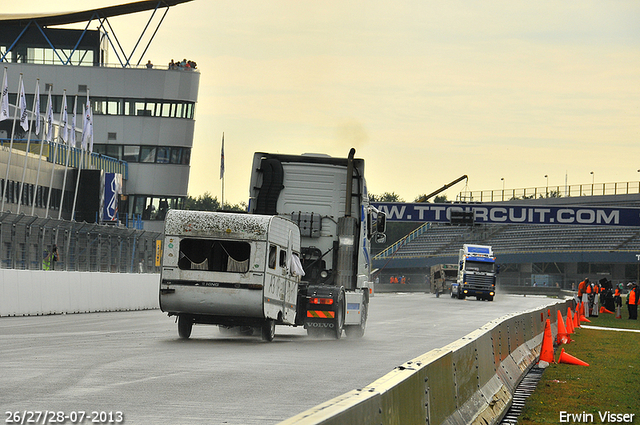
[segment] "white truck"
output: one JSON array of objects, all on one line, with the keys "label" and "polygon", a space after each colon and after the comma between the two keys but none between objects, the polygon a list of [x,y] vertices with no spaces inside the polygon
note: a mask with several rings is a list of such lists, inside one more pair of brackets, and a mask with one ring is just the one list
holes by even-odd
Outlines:
[{"label": "white truck", "polygon": [[372,238],[384,239],[385,215],[370,206],[364,176],[364,160],[354,158],[355,150],[351,149],[348,158],[335,158],[324,155],[290,155],[259,153],[254,154],[248,214],[241,214],[170,211],[165,222],[165,243],[160,290],[161,310],[178,317],[178,334],[187,339],[194,323],[217,324],[223,331],[231,328],[260,328],[264,340],[273,340],[276,325],[304,326],[309,335],[340,338],[344,330],[348,337],[362,337],[365,333],[371,284],[370,277],[370,242]]},{"label": "white truck", "polygon": [[495,259],[491,246],[481,245],[464,244],[462,249],[459,251],[458,272],[457,282],[452,285],[452,289],[451,296],[459,299],[463,299],[468,296],[475,296],[479,300],[484,300],[493,301],[495,295],[496,277],[500,268],[495,263]]}]

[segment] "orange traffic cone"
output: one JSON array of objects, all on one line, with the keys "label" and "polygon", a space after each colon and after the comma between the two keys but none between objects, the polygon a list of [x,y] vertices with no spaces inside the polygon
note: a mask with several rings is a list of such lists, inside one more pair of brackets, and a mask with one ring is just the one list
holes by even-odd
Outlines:
[{"label": "orange traffic cone", "polygon": [[568,333],[566,328],[565,327],[561,312],[558,309],[557,313],[558,319],[557,317],[557,322],[558,330],[556,338],[556,342],[558,345],[562,344],[566,344],[570,342],[571,340]]},{"label": "orange traffic cone", "polygon": [[611,311],[610,311],[603,306],[602,305],[599,311],[600,313],[604,313],[615,314]]},{"label": "orange traffic cone", "polygon": [[575,328],[579,328],[580,326],[580,322],[590,322],[590,320],[585,317],[584,318],[584,314],[580,314],[580,316],[577,311],[576,312],[575,316],[573,316],[573,325]]},{"label": "orange traffic cone", "polygon": [[561,363],[576,365],[585,366],[589,366],[589,364],[569,354],[564,351],[564,348],[562,348],[558,361],[559,365]]},{"label": "orange traffic cone", "polygon": [[566,325],[566,329],[568,334],[572,334],[575,332],[574,327],[574,323],[573,316],[571,310],[571,308],[568,308],[567,315]]},{"label": "orange traffic cone", "polygon": [[539,361],[540,362],[554,363],[553,341],[550,323],[550,319],[547,319],[546,321],[541,350]]}]

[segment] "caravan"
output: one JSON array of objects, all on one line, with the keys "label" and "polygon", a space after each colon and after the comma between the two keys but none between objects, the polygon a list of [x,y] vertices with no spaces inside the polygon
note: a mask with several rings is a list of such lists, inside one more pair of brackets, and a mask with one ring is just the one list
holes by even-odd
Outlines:
[{"label": "caravan", "polygon": [[165,225],[165,235],[160,293],[160,306],[162,311],[178,318],[178,329],[180,337],[189,338],[194,323],[221,325],[221,332],[233,327],[260,328],[263,339],[270,341],[274,338],[276,324],[295,324],[299,277],[303,272],[300,263],[300,239],[299,228],[293,222],[277,216],[171,210],[167,214]]}]

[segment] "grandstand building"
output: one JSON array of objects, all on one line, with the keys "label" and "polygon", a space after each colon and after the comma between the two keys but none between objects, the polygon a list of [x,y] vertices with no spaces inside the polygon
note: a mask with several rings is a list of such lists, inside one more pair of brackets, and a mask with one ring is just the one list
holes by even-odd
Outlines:
[{"label": "grandstand building", "polygon": [[[586,277],[596,281],[604,278],[615,284],[640,280],[640,214],[630,226],[602,226],[567,224],[479,224],[467,226],[428,222],[419,227],[395,247],[378,253],[373,259],[373,268],[379,270],[379,282],[389,282],[389,276],[405,275],[414,284],[424,284],[431,266],[438,264],[456,264],[459,250],[464,243],[492,245],[500,270],[498,281],[498,290],[502,286],[549,286],[570,290]],[[541,206],[587,206],[640,208],[640,195],[637,182],[634,189],[623,194],[592,196],[576,196],[510,201],[520,205]]]},{"label": "grandstand building", "polygon": [[[110,18],[146,11],[152,16],[146,24],[142,21],[140,27],[143,34],[158,31],[151,25],[154,14],[165,13],[171,7],[191,0],[147,0],[115,6],[71,13],[48,14],[0,15],[0,72],[7,69],[10,104],[17,105],[18,79],[22,75],[29,109],[31,110],[37,79],[40,83],[40,119],[44,119],[49,91],[52,95],[54,121],[59,121],[63,96],[65,92],[70,122],[75,98],[79,107],[78,138],[82,130],[82,106],[89,95],[93,117],[93,142],[92,153],[81,167],[121,174],[123,182],[119,205],[119,222],[124,223],[140,219],[145,230],[161,231],[166,209],[183,207],[187,194],[195,123],[194,116],[198,93],[200,72],[192,67],[147,66],[144,56],[147,47],[138,40],[136,52],[124,52],[109,22]],[[28,134],[19,128],[10,142],[14,126],[11,119],[0,122],[1,164],[6,166],[9,161],[9,145],[13,146],[5,194],[4,211],[30,213],[35,198],[35,215],[57,217],[60,210],[63,219],[70,219],[76,172],[82,155],[80,143],[71,148],[69,168],[66,163],[66,147],[45,141],[44,160],[39,162],[40,137],[32,135],[29,155],[25,153]],[[59,28],[69,24],[78,24],[85,29]],[[80,219],[74,215],[78,221],[95,221],[91,214]],[[3,186],[7,168],[0,166]],[[40,165],[42,170],[36,187],[36,170]],[[23,181],[25,154],[27,158],[26,177]],[[24,195],[19,197],[20,186]]]}]

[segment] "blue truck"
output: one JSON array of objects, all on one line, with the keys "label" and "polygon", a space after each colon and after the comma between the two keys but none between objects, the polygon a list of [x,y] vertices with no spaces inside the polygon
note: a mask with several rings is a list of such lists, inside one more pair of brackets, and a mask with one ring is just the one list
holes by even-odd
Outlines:
[{"label": "blue truck", "polygon": [[499,269],[495,262],[495,258],[491,246],[481,245],[464,244],[459,253],[457,282],[452,285],[451,292],[451,296],[462,300],[468,296],[474,296],[479,300],[484,300],[493,301],[495,295],[496,279]]}]

